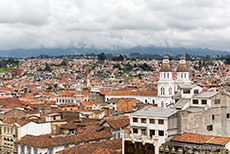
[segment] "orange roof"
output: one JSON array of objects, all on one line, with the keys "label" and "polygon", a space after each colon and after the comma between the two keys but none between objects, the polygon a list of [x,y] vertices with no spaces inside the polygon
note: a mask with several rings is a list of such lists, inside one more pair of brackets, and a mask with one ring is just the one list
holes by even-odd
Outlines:
[{"label": "orange roof", "polygon": [[212,144],[225,145],[230,142],[230,138],[226,137],[220,137],[204,135],[198,134],[188,133],[184,133],[181,135],[177,135],[170,140],[174,141],[187,142],[192,143],[196,143],[200,144],[201,143]]},{"label": "orange roof", "polygon": [[157,96],[157,91],[127,91],[117,90],[115,91],[111,91],[106,94],[107,95],[117,95],[132,96]]}]

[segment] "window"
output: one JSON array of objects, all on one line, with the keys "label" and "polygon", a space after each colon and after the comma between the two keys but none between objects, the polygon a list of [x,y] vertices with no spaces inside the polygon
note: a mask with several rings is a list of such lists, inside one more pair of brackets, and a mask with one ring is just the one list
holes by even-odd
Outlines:
[{"label": "window", "polygon": [[220,99],[215,99],[214,104],[220,104]]},{"label": "window", "polygon": [[181,72],[181,78],[183,78],[183,74]]},{"label": "window", "polygon": [[230,118],[230,114],[228,112],[226,115],[226,118]]},{"label": "window", "polygon": [[155,130],[150,130],[149,135],[150,133],[150,137],[155,136]]},{"label": "window", "polygon": [[215,120],[215,115],[212,115],[212,120]]},{"label": "window", "polygon": [[198,104],[198,100],[193,100],[193,104]]},{"label": "window", "polygon": [[138,134],[138,129],[134,128],[133,129],[133,133]]},{"label": "window", "polygon": [[146,118],[141,118],[141,123],[146,123]]},{"label": "window", "polygon": [[146,105],[148,102],[146,99],[145,101]]},{"label": "window", "polygon": [[167,73],[167,78],[169,78],[169,73]]},{"label": "window", "polygon": [[190,90],[188,89],[184,89],[183,92],[185,94],[190,94]]},{"label": "window", "polygon": [[207,129],[208,131],[212,131],[213,129],[213,125],[207,125]]},{"label": "window", "polygon": [[24,154],[25,150],[25,148],[22,144],[21,149],[21,154]]},{"label": "window", "polygon": [[146,129],[141,129],[141,133],[142,135],[146,135]]},{"label": "window", "polygon": [[207,104],[207,100],[201,100],[201,104],[206,105]]},{"label": "window", "polygon": [[170,86],[169,91],[170,96],[172,93],[172,88]]},{"label": "window", "polygon": [[27,154],[31,154],[31,147],[27,147]]},{"label": "window", "polygon": [[164,95],[165,94],[165,90],[162,86],[161,91],[161,95]]},{"label": "window", "polygon": [[137,118],[133,118],[133,122],[138,122],[138,119]]},{"label": "window", "polygon": [[184,73],[184,78],[186,78],[186,73]]},{"label": "window", "polygon": [[155,119],[150,119],[150,124],[155,124]]},{"label": "window", "polygon": [[159,130],[159,136],[164,136],[164,131]]},{"label": "window", "polygon": [[164,73],[164,78],[166,78],[166,73]]},{"label": "window", "polygon": [[152,103],[155,104],[155,100],[152,100]]},{"label": "window", "polygon": [[53,149],[54,148],[50,147],[48,149],[48,154],[53,154]]},{"label": "window", "polygon": [[160,119],[158,119],[158,124],[164,125],[162,124],[164,124],[164,120]]},{"label": "window", "polygon": [[34,148],[34,154],[38,154],[38,149],[36,148]]},{"label": "window", "polygon": [[199,90],[195,89],[194,92],[194,94],[198,94],[199,92]]}]

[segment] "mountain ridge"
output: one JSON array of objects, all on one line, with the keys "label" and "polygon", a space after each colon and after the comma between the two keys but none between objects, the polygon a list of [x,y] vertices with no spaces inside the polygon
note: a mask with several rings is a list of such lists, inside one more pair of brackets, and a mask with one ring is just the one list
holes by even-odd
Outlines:
[{"label": "mountain ridge", "polygon": [[214,50],[206,48],[207,49],[197,48],[187,48],[181,47],[177,48],[163,47],[145,47],[137,46],[139,47],[135,47],[127,49],[121,48],[118,50],[104,49],[84,48],[58,48],[50,49],[46,48],[30,49],[20,49],[4,50],[0,50],[0,57],[24,58],[38,56],[43,54],[51,56],[69,55],[92,54],[90,53],[98,54],[102,52],[106,53],[104,54],[110,54],[108,53],[115,54],[128,54],[132,53],[151,54],[157,54],[162,55],[166,54],[171,55],[185,54],[187,53],[190,55],[197,55],[202,56],[207,55],[214,56],[221,55],[226,56],[224,55],[229,55],[230,52],[226,51],[218,50]]}]

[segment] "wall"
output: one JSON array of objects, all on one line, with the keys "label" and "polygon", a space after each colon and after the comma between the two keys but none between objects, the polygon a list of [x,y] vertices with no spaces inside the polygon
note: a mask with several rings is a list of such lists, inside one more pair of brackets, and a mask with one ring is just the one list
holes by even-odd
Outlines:
[{"label": "wall", "polygon": [[25,118],[26,117],[26,113],[24,111],[16,109],[12,110],[8,112],[7,112],[4,114],[0,114],[0,119],[15,118],[20,118],[18,119]]},{"label": "wall", "polygon": [[21,127],[21,137],[22,137],[27,134],[34,135],[50,134],[51,132],[51,123],[39,123],[31,122]]}]

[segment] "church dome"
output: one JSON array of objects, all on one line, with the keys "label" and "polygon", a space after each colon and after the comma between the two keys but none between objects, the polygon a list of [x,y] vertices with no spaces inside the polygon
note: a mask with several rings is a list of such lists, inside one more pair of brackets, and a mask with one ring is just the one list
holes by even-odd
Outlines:
[{"label": "church dome", "polygon": [[163,57],[163,59],[169,59],[168,55],[165,54]]},{"label": "church dome", "polygon": [[172,72],[172,69],[169,63],[163,63],[161,66],[160,72]]},{"label": "church dome", "polygon": [[186,64],[179,64],[178,69],[177,67],[177,72],[189,72],[188,68]]},{"label": "church dome", "polygon": [[182,55],[180,58],[180,60],[186,60],[185,56]]},{"label": "church dome", "polygon": [[185,56],[182,55],[180,58],[180,64],[179,64],[177,69],[176,72],[189,72],[188,68],[185,61],[186,60]]},{"label": "church dome", "polygon": [[172,69],[169,63],[169,59],[168,55],[164,55],[163,58],[163,62],[161,66],[160,72],[172,72]]}]

